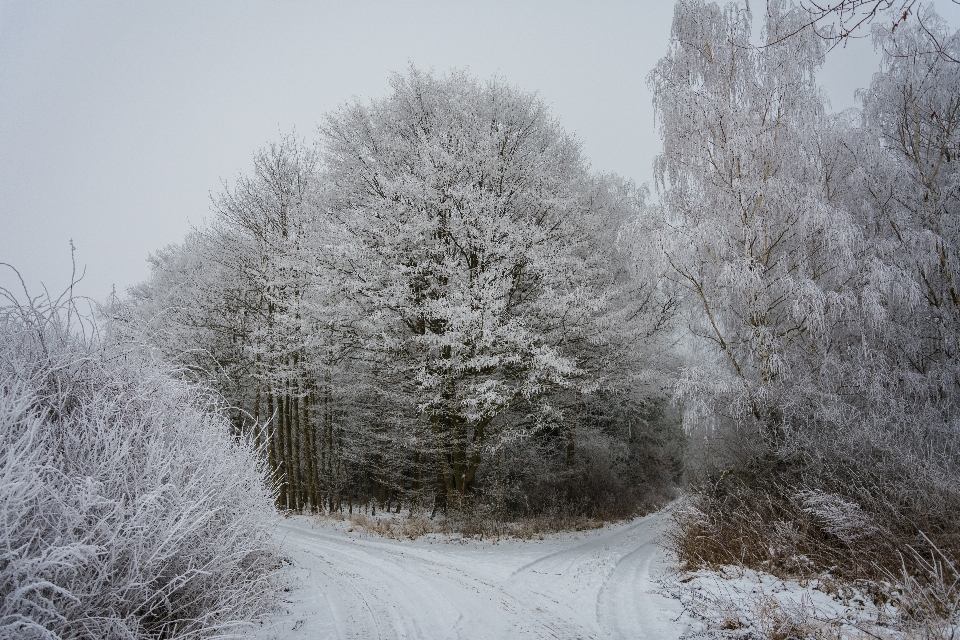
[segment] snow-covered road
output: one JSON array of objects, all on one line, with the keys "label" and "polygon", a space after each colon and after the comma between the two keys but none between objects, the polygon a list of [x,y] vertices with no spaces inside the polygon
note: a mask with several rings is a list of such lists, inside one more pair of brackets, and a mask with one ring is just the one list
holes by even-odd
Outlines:
[{"label": "snow-covered road", "polygon": [[680,603],[655,593],[654,576],[667,565],[666,555],[656,543],[666,518],[661,511],[627,523],[592,531],[549,536],[546,540],[485,542],[474,541],[446,542],[428,539],[397,541],[355,532],[306,517],[284,519],[278,529],[283,553],[294,561],[293,573],[300,579],[287,595],[286,613],[273,618],[256,636],[266,639],[373,639],[406,638],[445,639],[596,638],[667,639],[679,637],[686,627],[680,619]]}]

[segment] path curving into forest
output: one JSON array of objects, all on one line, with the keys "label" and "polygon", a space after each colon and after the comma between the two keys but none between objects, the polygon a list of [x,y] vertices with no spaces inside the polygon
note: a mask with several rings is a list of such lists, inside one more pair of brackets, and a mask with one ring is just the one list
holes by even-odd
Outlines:
[{"label": "path curving into forest", "polygon": [[513,639],[634,638],[677,639],[686,629],[678,602],[656,593],[655,576],[667,567],[666,553],[656,544],[667,519],[663,511],[636,520],[595,531],[563,534],[540,541],[448,542],[427,539],[398,541],[346,530],[346,526],[321,522],[305,516],[283,519],[277,529],[282,551],[293,563],[294,586],[287,595],[283,614],[276,615],[255,636],[269,640],[322,639]]}]

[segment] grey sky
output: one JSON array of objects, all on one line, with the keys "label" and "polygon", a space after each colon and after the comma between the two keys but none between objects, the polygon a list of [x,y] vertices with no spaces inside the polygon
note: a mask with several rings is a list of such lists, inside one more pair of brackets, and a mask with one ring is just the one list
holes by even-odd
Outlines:
[{"label": "grey sky", "polygon": [[[352,97],[369,98],[385,94],[390,71],[403,71],[410,62],[424,68],[465,67],[482,79],[497,73],[525,89],[538,91],[567,130],[577,133],[594,167],[648,183],[659,144],[645,78],[667,46],[673,3],[640,1],[370,2],[18,2],[0,0],[0,261],[17,265],[32,289],[42,281],[52,290],[67,286],[70,268],[69,239],[74,240],[78,265],[87,269],[79,293],[102,299],[115,283],[119,293],[148,275],[146,257],[151,251],[178,240],[209,215],[210,195],[250,167],[254,150],[293,129],[309,139],[323,114]],[[877,61],[868,40],[833,53],[821,78],[835,109],[854,106],[853,90],[868,83]],[[940,1],[936,8],[954,25],[960,24],[960,8]],[[10,274],[2,272],[0,285],[11,286]]]}]

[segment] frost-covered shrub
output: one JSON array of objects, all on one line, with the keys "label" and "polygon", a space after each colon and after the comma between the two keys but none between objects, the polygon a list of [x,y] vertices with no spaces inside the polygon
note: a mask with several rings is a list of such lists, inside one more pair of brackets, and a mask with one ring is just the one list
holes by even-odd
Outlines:
[{"label": "frost-covered shrub", "polygon": [[0,638],[186,638],[229,635],[271,605],[271,557],[267,525],[273,504],[251,446],[231,436],[229,422],[218,413],[211,397],[171,377],[169,372],[139,354],[118,352],[98,340],[84,337],[71,307],[49,303],[0,307]]},{"label": "frost-covered shrub", "polygon": [[[808,433],[792,447],[703,478],[674,515],[676,524],[671,537],[672,548],[687,568],[724,565],[748,566],[784,577],[824,577],[855,584],[879,605],[891,601],[897,608],[898,626],[928,630],[960,621],[960,477],[954,456],[934,456],[928,425],[901,426],[899,430],[860,423],[816,436]],[[960,448],[960,432],[954,432],[951,442],[938,444],[953,453]]]}]

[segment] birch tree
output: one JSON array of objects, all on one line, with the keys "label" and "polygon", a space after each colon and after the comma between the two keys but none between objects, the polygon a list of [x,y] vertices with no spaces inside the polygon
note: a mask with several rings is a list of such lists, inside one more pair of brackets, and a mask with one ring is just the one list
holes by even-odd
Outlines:
[{"label": "birch tree", "polygon": [[[916,351],[903,354],[910,367],[923,374],[948,362],[955,362],[960,352],[960,242],[960,171],[957,156],[960,151],[960,64],[949,57],[960,57],[960,33],[950,33],[943,21],[930,9],[923,9],[920,21],[893,31],[881,27],[874,30],[875,43],[883,53],[882,67],[864,96],[865,127],[879,135],[887,170],[871,172],[876,181],[868,187],[884,218],[884,228],[900,247],[887,257],[912,273],[918,282],[929,314],[928,336],[915,335]],[[880,184],[890,174],[896,175],[896,184]]]},{"label": "birch tree", "polygon": [[663,249],[677,283],[685,288],[691,357],[677,387],[691,425],[701,427],[705,443],[734,446],[707,452],[707,468],[689,510],[681,514],[677,550],[683,562],[738,563],[792,575],[823,569],[850,579],[887,580],[892,574],[934,590],[944,588],[942,577],[929,574],[920,547],[952,562],[960,551],[960,491],[956,301],[958,177],[955,163],[960,86],[957,39],[931,11],[922,9],[918,19],[873,27],[884,60],[870,87],[860,94],[864,110],[826,116],[814,79],[826,42],[804,23],[806,12],[788,3],[768,2],[761,47],[751,47],[752,16],[746,6],[678,2],[670,51],[650,76],[666,147],[656,166],[662,197]]},{"label": "birch tree", "polygon": [[[827,189],[829,132],[814,75],[826,49],[822,40],[805,30],[773,47],[751,47],[752,15],[748,8],[731,4],[723,8],[696,0],[677,3],[669,51],[649,77],[664,141],[664,153],[656,160],[656,174],[663,201],[663,249],[672,269],[672,279],[686,291],[689,328],[698,341],[691,346],[699,354],[681,378],[679,391],[708,420],[727,421],[757,435],[750,441],[775,445],[792,406],[804,411],[805,398],[824,391],[823,365],[838,348],[827,329],[856,302],[842,285],[854,271],[859,234],[847,213],[832,204]],[[802,24],[805,14],[782,3],[769,4],[763,30],[764,42],[776,42]]]}]

